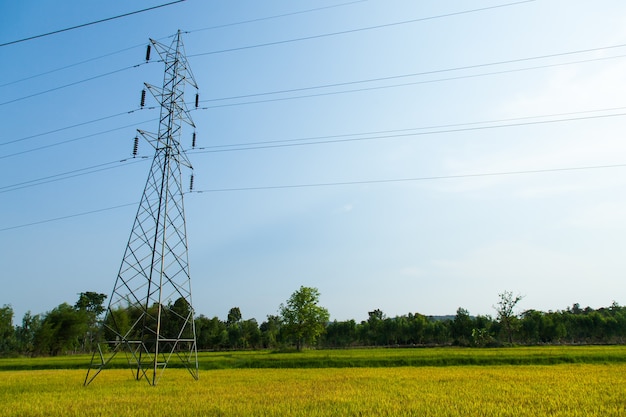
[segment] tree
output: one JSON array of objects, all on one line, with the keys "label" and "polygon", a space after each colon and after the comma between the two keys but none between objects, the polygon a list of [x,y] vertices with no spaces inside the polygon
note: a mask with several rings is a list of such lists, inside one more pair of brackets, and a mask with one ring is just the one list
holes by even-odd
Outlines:
[{"label": "tree", "polygon": [[295,291],[287,301],[286,305],[281,303],[279,309],[284,329],[286,334],[294,339],[298,350],[302,349],[303,344],[313,344],[324,331],[329,318],[328,310],[318,305],[320,295],[319,291],[315,288],[301,286],[299,290]]},{"label": "tree", "polygon": [[162,334],[171,338],[193,338],[193,330],[192,323],[194,319],[191,306],[185,297],[178,297],[173,304],[170,302],[164,312],[161,324]]},{"label": "tree", "polygon": [[80,345],[80,340],[87,330],[88,326],[88,317],[84,311],[78,310],[66,303],[63,303],[48,313],[47,314],[34,337],[35,350],[40,353],[55,356],[62,353],[76,350]]},{"label": "tree", "polygon": [[513,296],[513,292],[505,291],[499,295],[500,300],[494,308],[497,310],[498,319],[504,328],[507,334],[508,341],[511,345],[513,342],[512,335],[516,324],[517,316],[514,312],[516,305],[524,298],[521,295]]},{"label": "tree", "polygon": [[410,343],[417,344],[422,344],[424,340],[424,332],[428,325],[428,321],[427,317],[421,314],[417,313],[413,314],[410,312],[408,317],[409,323],[409,330],[412,339]]},{"label": "tree", "polygon": [[12,353],[15,347],[15,333],[13,325],[13,317],[14,313],[12,307],[9,305],[4,305],[0,310],[0,355]]},{"label": "tree", "polygon": [[383,323],[386,318],[382,310],[376,309],[368,312],[368,320],[362,323],[364,329],[362,332],[365,344],[372,345],[385,344],[384,335],[382,331]]},{"label": "tree", "polygon": [[336,320],[328,324],[325,337],[324,338],[324,345],[330,347],[346,347],[351,345],[356,339],[356,322],[353,320],[338,322]]},{"label": "tree", "polygon": [[243,348],[256,348],[260,346],[261,342],[261,334],[257,320],[253,318],[241,322],[240,326],[241,330],[241,340]]},{"label": "tree", "polygon": [[83,310],[93,314],[94,317],[97,317],[105,311],[105,307],[102,305],[107,297],[105,294],[88,291],[89,292],[82,292],[79,294],[79,298],[74,307],[79,310]]},{"label": "tree", "polygon": [[40,315],[32,315],[30,311],[27,311],[23,317],[21,326],[16,326],[15,332],[18,351],[22,354],[26,354],[30,355],[34,354],[35,347],[34,343],[35,337],[41,326],[42,320]]},{"label": "tree", "polygon": [[227,317],[226,325],[228,334],[228,340],[231,348],[237,349],[245,347],[245,343],[243,335],[242,320],[242,315],[241,311],[239,307],[234,307],[229,310]]},{"label": "tree", "polygon": [[242,315],[241,311],[239,307],[234,307],[229,310],[227,317],[227,326],[229,327],[233,325],[238,324],[242,321]]},{"label": "tree", "polygon": [[228,336],[226,324],[217,317],[210,319],[202,315],[195,319],[196,333],[196,338],[198,346],[198,349],[219,349],[227,345],[228,341]]},{"label": "tree", "polygon": [[261,339],[264,348],[273,348],[278,346],[280,341],[280,337],[281,321],[280,317],[273,315],[268,315],[267,320],[260,325]]},{"label": "tree", "polygon": [[467,309],[460,307],[457,310],[456,315],[454,319],[451,324],[451,328],[452,336],[455,342],[460,345],[468,345],[472,338],[472,334],[474,327],[474,323]]},{"label": "tree", "polygon": [[136,309],[129,307],[117,306],[116,308],[110,309],[104,321],[103,332],[103,336],[104,340],[109,341],[115,340],[119,338],[118,333],[127,337],[131,337],[135,332],[128,333],[131,329],[132,323],[139,319],[140,314],[136,313]]},{"label": "tree", "polygon": [[105,310],[103,304],[108,295],[100,293],[88,291],[86,292],[81,292],[77,301],[74,306],[75,309],[86,314],[88,322],[88,328],[84,335],[82,345],[83,350],[91,350],[96,338],[98,331],[98,326],[97,324],[98,318]]}]

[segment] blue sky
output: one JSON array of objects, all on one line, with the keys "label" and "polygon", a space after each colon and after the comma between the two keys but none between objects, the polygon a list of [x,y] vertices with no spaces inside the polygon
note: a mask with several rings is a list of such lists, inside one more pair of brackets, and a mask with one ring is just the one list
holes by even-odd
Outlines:
[{"label": "blue sky", "polygon": [[[376,307],[391,316],[415,312],[429,315],[452,314],[461,306],[473,314],[493,314],[498,294],[506,290],[525,295],[519,309],[557,310],[578,303],[596,308],[626,301],[626,193],[626,143],[623,138],[626,95],[626,4],[621,1],[381,1],[190,1],[50,36],[0,47],[0,261],[2,265],[0,304],[12,304],[18,324],[25,311],[44,313],[64,301],[73,303],[81,291],[111,292],[149,169],[150,147],[141,143],[138,159],[130,160],[136,128],[156,132],[158,111],[149,97],[146,109],[138,110],[143,81],[160,86],[164,70],[158,62],[143,63],[148,38],[167,40],[180,28],[204,108],[192,112],[200,148],[188,154],[194,166],[195,192],[185,196],[194,306],[198,313],[225,318],[230,307],[240,307],[244,317],[262,321],[302,285],[317,287],[332,319],[364,319]],[[34,1],[0,3],[0,44],[162,4],[157,1],[116,2]]]}]

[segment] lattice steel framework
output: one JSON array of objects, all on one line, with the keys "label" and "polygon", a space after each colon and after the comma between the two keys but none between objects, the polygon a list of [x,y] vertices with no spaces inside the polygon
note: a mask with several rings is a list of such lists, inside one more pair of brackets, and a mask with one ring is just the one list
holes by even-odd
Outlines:
[{"label": "lattice steel framework", "polygon": [[[181,166],[192,168],[180,141],[183,122],[195,127],[184,100],[184,88],[186,83],[198,89],[186,59],[180,31],[169,46],[150,40],[152,48],[157,51],[165,65],[163,88],[144,84],[161,105],[158,135],[138,131],[155,149],[154,158],[102,326],[103,333],[102,340],[93,356],[83,384],[88,385],[122,351],[135,379],[146,379],[150,385],[156,385],[171,360],[187,368],[194,379],[198,378],[197,346],[192,303],[185,216],[184,211]],[[149,59],[149,48],[145,59]]]}]

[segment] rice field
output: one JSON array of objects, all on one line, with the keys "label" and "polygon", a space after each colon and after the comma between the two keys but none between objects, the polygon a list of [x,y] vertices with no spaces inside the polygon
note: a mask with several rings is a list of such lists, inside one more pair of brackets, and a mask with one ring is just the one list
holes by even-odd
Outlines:
[{"label": "rice field", "polygon": [[283,369],[222,369],[201,371],[199,380],[195,381],[186,370],[168,369],[157,386],[133,380],[130,370],[105,369],[90,386],[82,387],[85,370],[0,371],[0,416],[287,416],[569,416],[626,416],[626,363],[595,364],[450,366]]},{"label": "rice field", "polygon": [[[326,368],[371,367],[424,366],[486,365],[549,365],[575,363],[599,364],[614,363],[626,363],[626,344],[612,346],[538,346],[479,349],[446,347],[426,348],[379,348],[324,350],[307,350],[300,352],[246,351],[233,351],[201,352],[198,356],[200,369],[206,370],[242,368]],[[0,359],[0,371],[13,370],[78,369],[87,369],[91,360],[91,355],[71,355],[67,356],[27,358],[21,357]],[[125,368],[129,367],[123,356],[119,354],[110,367]],[[177,367],[177,363],[171,363],[170,367]]]}]

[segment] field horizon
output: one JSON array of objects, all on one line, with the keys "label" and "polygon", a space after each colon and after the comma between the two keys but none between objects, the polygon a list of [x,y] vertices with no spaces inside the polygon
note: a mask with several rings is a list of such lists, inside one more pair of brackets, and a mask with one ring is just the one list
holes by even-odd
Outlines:
[{"label": "field horizon", "polygon": [[[449,347],[365,348],[304,350],[298,351],[251,350],[198,352],[199,369],[204,370],[220,369],[291,368],[344,368],[383,367],[462,366],[469,365],[480,366],[503,365],[550,365],[580,363],[593,364],[626,363],[626,345],[612,345],[552,346],[521,346],[490,348]],[[19,370],[73,369],[87,369],[91,361],[91,354],[62,355],[61,356],[0,358],[0,371]],[[106,368],[117,369],[129,367],[124,355],[120,353]],[[172,359],[168,367],[173,368],[181,368],[181,364]]]}]

